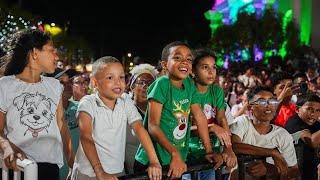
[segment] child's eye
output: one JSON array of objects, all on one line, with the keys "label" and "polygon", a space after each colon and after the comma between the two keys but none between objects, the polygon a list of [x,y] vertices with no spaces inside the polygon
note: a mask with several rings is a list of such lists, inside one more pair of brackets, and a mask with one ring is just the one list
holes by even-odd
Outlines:
[{"label": "child's eye", "polygon": [[183,58],[180,56],[174,56],[173,59],[179,61],[181,61]]},{"label": "child's eye", "polygon": [[107,76],[106,79],[108,80],[112,80],[114,78],[111,76]]},{"label": "child's eye", "polygon": [[120,76],[120,79],[124,80],[125,78],[125,76]]},{"label": "child's eye", "polygon": [[203,70],[208,70],[209,68],[209,66],[205,65],[203,66],[202,67]]}]

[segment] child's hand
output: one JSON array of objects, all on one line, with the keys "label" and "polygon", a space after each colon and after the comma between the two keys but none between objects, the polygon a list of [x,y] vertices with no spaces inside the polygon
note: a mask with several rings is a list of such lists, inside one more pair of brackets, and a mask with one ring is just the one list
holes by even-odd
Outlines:
[{"label": "child's hand", "polygon": [[306,140],[306,138],[311,139],[312,134],[311,134],[310,130],[306,129],[305,129],[303,130],[302,131],[300,137],[300,139],[304,140],[305,142]]},{"label": "child's hand", "polygon": [[236,166],[237,162],[237,158],[235,154],[230,147],[230,149],[225,148],[225,149],[222,154],[223,159],[226,164],[227,167],[231,169],[232,168]]},{"label": "child's hand", "polygon": [[179,153],[176,153],[172,155],[172,157],[169,169],[167,176],[171,178],[170,179],[180,178],[183,173],[187,171],[187,166],[183,160],[181,158]]},{"label": "child's hand", "polygon": [[218,137],[220,141],[222,146],[226,146],[227,148],[231,147],[231,137],[230,139],[231,133],[221,127],[217,125],[214,126],[210,127],[210,130],[214,132],[217,137]]},{"label": "child's hand", "polygon": [[100,175],[96,174],[97,175],[97,179],[100,180],[118,180],[117,176],[113,175],[103,172],[99,173],[99,174]]},{"label": "child's hand", "polygon": [[160,180],[162,177],[162,168],[160,164],[158,163],[150,163],[148,169],[147,168],[149,179],[152,180]]},{"label": "child's hand", "polygon": [[[6,144],[1,144],[4,146],[9,146],[7,147],[1,147],[4,148],[8,151],[12,150],[14,151],[10,153],[7,156],[4,160],[6,166],[10,169],[18,170],[18,168],[16,162],[17,159],[20,159],[21,161],[27,158],[26,154],[18,147],[11,143],[9,144],[4,143]],[[9,149],[7,149],[8,147]]]},{"label": "child's hand", "polygon": [[245,110],[248,110],[249,102],[248,100],[244,100],[243,103],[243,107],[241,107]]},{"label": "child's hand", "polygon": [[93,167],[95,173],[98,180],[118,180],[118,178],[114,175],[106,173],[102,167],[103,166],[99,163]]},{"label": "child's hand", "polygon": [[250,175],[255,177],[259,177],[264,176],[267,174],[267,168],[264,163],[263,161],[259,160],[257,161],[256,161],[250,164],[250,165],[247,170]]},{"label": "child's hand", "polygon": [[291,83],[289,82],[288,81],[285,85],[285,86],[277,99],[281,102],[287,98],[291,98],[292,94],[293,94],[290,86]]},{"label": "child's hand", "polygon": [[205,156],[206,159],[211,163],[215,163],[214,169],[216,170],[217,169],[222,165],[224,161],[223,162],[223,158],[221,154],[213,153],[207,153]]},{"label": "child's hand", "polygon": [[272,157],[274,161],[274,165],[276,166],[277,170],[281,177],[282,176],[287,176],[288,171],[288,167],[286,162],[285,160],[279,152],[278,150],[274,149],[272,153]]},{"label": "child's hand", "polygon": [[10,145],[9,141],[1,137],[0,138],[0,145],[1,149],[3,152],[3,159],[6,159],[8,156],[11,162],[12,161],[14,157],[14,152]]}]

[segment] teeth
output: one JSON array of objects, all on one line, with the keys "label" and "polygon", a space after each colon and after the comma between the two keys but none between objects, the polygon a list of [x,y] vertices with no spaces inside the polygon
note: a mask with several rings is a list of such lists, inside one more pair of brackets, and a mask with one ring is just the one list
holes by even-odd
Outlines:
[{"label": "teeth", "polygon": [[180,71],[188,71],[188,69],[186,68],[179,68]]},{"label": "teeth", "polygon": [[273,111],[268,110],[264,112],[267,114],[268,114],[272,112]]}]

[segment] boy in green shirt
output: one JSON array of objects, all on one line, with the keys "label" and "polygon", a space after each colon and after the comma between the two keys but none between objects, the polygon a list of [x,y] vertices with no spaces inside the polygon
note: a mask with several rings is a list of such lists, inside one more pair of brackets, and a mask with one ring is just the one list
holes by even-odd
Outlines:
[{"label": "boy in green shirt", "polygon": [[[216,162],[215,168],[219,167],[224,162],[220,155],[213,153],[209,139],[208,133],[207,122],[203,120],[205,117],[200,108],[197,96],[197,92],[192,80],[188,77],[191,72],[192,66],[192,54],[188,45],[182,42],[174,42],[167,45],[162,52],[162,64],[168,74],[157,79],[148,89],[148,104],[147,115],[145,116],[144,123],[150,134],[153,139],[154,145],[162,166],[168,166],[168,175],[172,178],[180,178],[181,176],[187,169],[185,162],[188,151],[188,135],[190,131],[190,127],[189,114],[192,113],[198,127],[204,130],[199,133],[205,148],[206,154],[206,159],[212,162]],[[140,145],[135,157],[136,161],[134,167],[135,172],[143,171],[149,162],[144,149]]]}]

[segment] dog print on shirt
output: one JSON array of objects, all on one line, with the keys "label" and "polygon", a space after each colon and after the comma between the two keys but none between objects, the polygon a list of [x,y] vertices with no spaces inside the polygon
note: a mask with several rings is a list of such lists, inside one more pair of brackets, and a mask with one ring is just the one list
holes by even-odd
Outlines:
[{"label": "dog print on shirt", "polygon": [[20,114],[20,123],[25,126],[26,126],[26,130],[24,134],[25,136],[29,131],[35,139],[36,138],[37,138],[39,133],[40,133],[45,130],[46,130],[47,134],[48,132],[47,128],[50,126],[51,122],[55,116],[54,113],[55,113],[56,105],[51,99],[37,92],[37,93],[34,94],[30,93],[24,93],[14,99],[13,102],[14,106],[16,107]]}]

